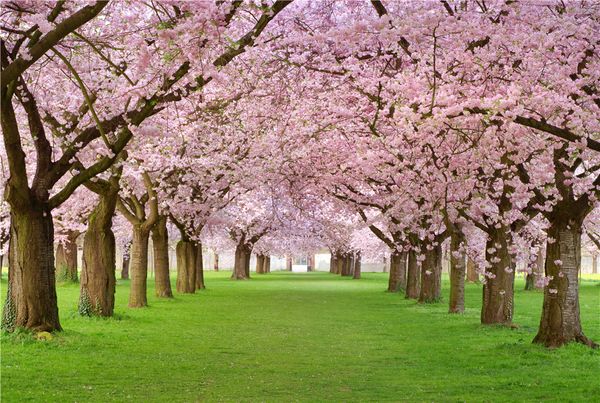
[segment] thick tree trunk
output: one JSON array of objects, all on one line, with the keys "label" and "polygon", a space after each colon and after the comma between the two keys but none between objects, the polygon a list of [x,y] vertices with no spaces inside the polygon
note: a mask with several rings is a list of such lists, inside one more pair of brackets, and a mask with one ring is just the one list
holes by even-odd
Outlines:
[{"label": "thick tree trunk", "polygon": [[361,277],[361,254],[362,253],[358,252],[355,259],[354,266],[353,279],[360,279]]},{"label": "thick tree trunk", "polygon": [[401,290],[402,263],[403,260],[400,253],[396,252],[393,252],[390,257],[390,267],[388,283],[388,292],[397,292]]},{"label": "thick tree trunk", "polygon": [[550,348],[555,348],[571,342],[579,342],[597,349],[598,345],[584,335],[581,327],[578,288],[578,276],[581,265],[581,223],[553,221],[548,230],[548,237],[556,241],[547,244],[546,252],[545,275],[551,279],[545,289],[541,320],[538,332],[533,341]]},{"label": "thick tree trunk", "polygon": [[201,290],[206,288],[205,286],[203,270],[203,263],[202,244],[198,241],[195,246],[196,246],[196,274],[195,285],[197,290]]},{"label": "thick tree trunk", "polygon": [[421,288],[419,296],[419,303],[433,303],[438,302],[441,298],[441,285],[442,263],[442,246],[439,244],[429,250],[425,245],[423,248],[425,259],[422,263],[421,272]]},{"label": "thick tree trunk", "polygon": [[464,251],[464,247],[466,240],[463,233],[459,231],[453,231],[451,235],[450,246],[450,288],[449,309],[449,313],[464,313],[464,307],[465,279],[466,265],[466,255]]},{"label": "thick tree trunk", "polygon": [[214,251],[213,269],[216,272],[220,271],[219,270],[219,255],[215,252]]},{"label": "thick tree trunk", "polygon": [[61,330],[58,313],[55,279],[53,240],[54,234],[52,216],[48,207],[44,205],[33,205],[28,208],[11,211],[11,235],[9,243],[9,271],[6,303],[4,307],[2,322],[2,328],[8,331],[12,331],[19,326],[36,331],[54,331]]},{"label": "thick tree trunk", "polygon": [[188,240],[180,240],[176,246],[177,264],[177,272],[176,289],[178,293],[195,293],[196,273],[196,262],[197,252],[194,243]]},{"label": "thick tree trunk", "polygon": [[264,267],[265,256],[261,254],[257,254],[256,257],[256,270],[255,270],[257,274],[265,274]]},{"label": "thick tree trunk", "polygon": [[84,236],[79,308],[80,315],[96,315],[108,317],[113,315],[114,310],[116,278],[115,274],[116,264],[116,252],[115,239],[112,229],[112,220],[114,216],[118,188],[101,195],[98,204],[88,218],[88,226]]},{"label": "thick tree trunk", "polygon": [[352,276],[353,262],[353,254],[349,253],[343,256],[343,262],[341,270],[341,276]]},{"label": "thick tree trunk", "polygon": [[467,281],[473,283],[479,283],[479,276],[475,263],[472,259],[468,258],[467,259]]},{"label": "thick tree trunk", "polygon": [[173,296],[170,280],[169,263],[168,235],[167,226],[167,216],[160,216],[152,229],[152,236],[155,279],[155,293],[157,297],[168,298],[172,298]]},{"label": "thick tree trunk", "polygon": [[416,252],[412,250],[408,252],[407,279],[407,284],[405,297],[408,299],[418,299],[420,292],[420,276]]},{"label": "thick tree trunk", "polygon": [[269,273],[271,272],[270,263],[270,255],[266,255],[265,257],[264,266],[264,273]]},{"label": "thick tree trunk", "polygon": [[483,298],[481,316],[481,324],[501,324],[508,325],[512,323],[513,309],[514,287],[514,265],[508,249],[507,229],[503,227],[498,229],[492,229],[488,235],[488,240],[486,244],[486,260],[490,266],[486,271],[485,281],[483,288]]},{"label": "thick tree trunk", "polygon": [[239,243],[236,247],[235,255],[235,259],[233,272],[231,278],[237,280],[244,280],[250,278],[249,271],[249,263],[251,254],[251,250],[249,246],[245,244]]},{"label": "thick tree trunk", "polygon": [[148,258],[149,231],[143,229],[141,225],[133,225],[133,233],[131,251],[131,282],[129,303],[128,306],[134,308],[143,307],[147,306],[147,288]]},{"label": "thick tree trunk", "polygon": [[78,282],[77,261],[77,243],[76,241],[79,234],[78,232],[69,232],[64,242],[58,244],[56,254],[56,277],[58,281]]}]

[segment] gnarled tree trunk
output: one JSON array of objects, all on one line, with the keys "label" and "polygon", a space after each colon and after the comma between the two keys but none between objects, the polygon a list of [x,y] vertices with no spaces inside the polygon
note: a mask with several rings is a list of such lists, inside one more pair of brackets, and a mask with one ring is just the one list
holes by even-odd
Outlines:
[{"label": "gnarled tree trunk", "polygon": [[449,309],[449,313],[464,313],[465,276],[466,268],[466,255],[464,251],[464,247],[466,240],[463,233],[459,230],[456,230],[451,232],[450,249],[450,261],[451,265],[450,270],[450,288]]},{"label": "gnarled tree trunk", "polygon": [[167,216],[160,216],[152,229],[152,236],[155,279],[155,293],[157,297],[172,298],[173,296],[170,280],[169,263],[168,237],[167,224]]},{"label": "gnarled tree trunk", "polygon": [[441,284],[442,262],[442,248],[440,243],[428,250],[427,245],[423,245],[423,252],[425,256],[421,269],[421,288],[418,301],[421,303],[433,303],[438,302],[441,298]]},{"label": "gnarled tree trunk", "polygon": [[497,228],[492,228],[488,234],[488,240],[486,243],[486,260],[490,266],[486,271],[486,276],[483,288],[483,299],[481,315],[481,324],[502,324],[507,325],[511,324],[513,314],[514,280],[515,275],[513,260],[509,253],[508,233],[505,227]]},{"label": "gnarled tree trunk", "polygon": [[36,331],[52,331],[61,330],[58,314],[55,279],[53,240],[54,232],[51,212],[47,205],[31,205],[24,208],[11,210],[11,236],[9,242],[9,269],[7,298],[3,313],[2,328],[8,331],[12,331],[18,327],[24,327]]},{"label": "gnarled tree trunk", "polygon": [[181,239],[176,246],[177,266],[177,273],[176,288],[178,293],[195,293],[196,260],[197,254],[196,248],[193,242],[189,240]]},{"label": "gnarled tree trunk", "polygon": [[416,253],[415,251],[411,250],[408,253],[407,276],[407,283],[405,297],[408,299],[418,299],[420,292],[420,276]]},{"label": "gnarled tree trunk", "polygon": [[556,220],[552,222],[548,231],[548,237],[556,241],[547,244],[546,252],[545,275],[551,279],[544,292],[544,299],[539,330],[533,342],[552,348],[559,347],[570,342],[579,342],[594,348],[599,346],[583,334],[580,318],[578,286],[578,278],[581,262],[581,237],[582,231],[580,222]]},{"label": "gnarled tree trunk", "polygon": [[197,290],[205,289],[205,286],[203,270],[203,263],[202,244],[198,241],[195,246],[196,246],[196,272],[195,285]]},{"label": "gnarled tree trunk", "polygon": [[76,241],[80,233],[75,231],[71,231],[67,234],[65,242],[58,244],[56,254],[56,278],[60,281],[78,282],[77,261],[77,243]]},{"label": "gnarled tree trunk", "polygon": [[118,187],[100,195],[98,204],[89,216],[87,229],[84,236],[79,308],[80,314],[87,315],[112,316],[114,311],[115,291],[116,278],[115,274],[116,264],[116,252],[115,239],[112,229],[112,221],[115,211]]},{"label": "gnarled tree trunk", "polygon": [[144,229],[143,225],[133,224],[133,231],[131,253],[131,265],[130,269],[131,279],[130,296],[128,306],[134,308],[143,307],[147,306],[147,282],[148,262],[149,230]]}]

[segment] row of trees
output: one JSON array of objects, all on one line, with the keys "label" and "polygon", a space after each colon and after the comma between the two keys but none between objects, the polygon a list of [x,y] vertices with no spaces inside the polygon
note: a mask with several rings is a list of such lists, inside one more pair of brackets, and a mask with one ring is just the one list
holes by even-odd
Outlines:
[{"label": "row of trees", "polygon": [[169,231],[178,233],[178,292],[192,292],[203,287],[201,242],[233,243],[236,257],[233,279],[248,279],[250,254],[309,254],[323,245],[331,249],[336,273],[360,275],[360,257],[391,250],[390,291],[405,290],[406,296],[427,303],[440,300],[442,243],[449,243],[451,262],[450,312],[462,312],[467,254],[484,280],[481,323],[509,325],[513,317],[514,278],[518,260],[532,272],[545,249],[544,302],[537,342],[552,348],[573,341],[595,346],[581,331],[577,290],[583,240],[598,240],[600,96],[600,61],[595,33],[600,27],[599,6],[585,2],[539,5],[505,1],[450,1],[411,3],[373,1],[369,3],[277,2],[97,2],[83,6],[68,2],[8,2],[1,17],[3,171],[8,217],[2,219],[9,239],[9,283],[4,327],[61,330],[56,300],[54,243],[59,240],[58,267],[71,267],[74,239],[84,233],[81,296],[89,313],[108,316],[114,311],[115,244],[130,245],[131,307],[145,307],[149,238],[153,239],[157,296],[171,297],[167,250]]}]

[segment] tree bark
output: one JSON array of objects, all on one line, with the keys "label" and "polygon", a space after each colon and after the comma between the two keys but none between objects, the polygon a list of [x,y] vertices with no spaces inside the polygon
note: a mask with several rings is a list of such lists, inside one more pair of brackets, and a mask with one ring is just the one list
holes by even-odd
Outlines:
[{"label": "tree bark", "polygon": [[292,271],[292,257],[290,256],[286,256],[286,271]]},{"label": "tree bark", "polygon": [[118,188],[112,189],[100,195],[99,202],[88,218],[88,226],[84,236],[79,308],[80,315],[95,315],[109,317],[113,315],[114,310],[116,275],[115,277],[116,254],[115,238],[112,229],[112,221],[115,211]]},{"label": "tree bark", "polygon": [[547,243],[546,252],[545,275],[551,279],[544,291],[544,299],[539,330],[533,341],[550,348],[556,348],[571,342],[578,342],[595,348],[599,346],[584,335],[581,327],[580,316],[578,286],[578,276],[581,265],[581,238],[582,232],[581,223],[564,220],[551,221],[547,236],[555,241],[551,243]]},{"label": "tree bark", "polygon": [[197,290],[201,290],[206,288],[205,286],[203,270],[203,263],[202,244],[199,242],[195,243],[197,255],[196,253],[196,271],[195,286]]},{"label": "tree bark", "polygon": [[535,265],[531,269],[531,273],[526,274],[525,290],[529,291],[537,289],[541,289],[540,284],[542,282],[538,281],[543,277],[544,267],[544,254],[541,248],[538,252]]},{"label": "tree bark", "polygon": [[464,313],[465,274],[466,270],[466,255],[464,251],[466,240],[464,235],[459,229],[451,232],[450,249],[450,288],[449,309],[449,313]]},{"label": "tree bark", "polygon": [[388,292],[397,292],[401,290],[401,280],[402,272],[401,268],[402,264],[402,260],[401,253],[393,252],[390,257],[390,267],[388,283]]},{"label": "tree bark", "polygon": [[257,254],[256,257],[256,270],[255,270],[257,274],[263,274],[265,273],[264,268],[264,262],[265,258],[264,255],[260,254]]},{"label": "tree bark", "polygon": [[130,255],[130,248],[131,244],[129,241],[123,250],[122,261],[121,279],[126,280],[130,279],[129,278]]},{"label": "tree bark", "polygon": [[592,274],[597,274],[598,272],[598,256],[599,255],[595,254],[593,255],[592,256]]},{"label": "tree bark", "polygon": [[427,245],[423,245],[423,252],[425,256],[425,260],[422,262],[421,273],[421,288],[418,301],[421,303],[432,303],[439,302],[441,298],[441,285],[442,263],[442,248],[440,243],[428,250]]},{"label": "tree bark", "polygon": [[157,297],[166,298],[172,298],[173,296],[170,280],[169,263],[168,237],[167,224],[167,216],[160,216],[152,229],[152,236],[155,279],[155,293]]},{"label": "tree bark", "polygon": [[249,271],[249,263],[251,254],[251,250],[249,246],[245,244],[240,242],[236,247],[235,255],[235,259],[233,272],[231,278],[237,280],[244,280],[250,278]]},{"label": "tree bark", "polygon": [[78,282],[77,262],[77,245],[76,241],[79,233],[75,231],[71,231],[67,234],[65,242],[58,244],[56,254],[56,277],[58,281]]},{"label": "tree bark", "polygon": [[195,293],[196,273],[196,264],[197,252],[194,243],[191,241],[181,239],[176,246],[177,264],[177,273],[176,288],[178,293]]},{"label": "tree bark", "polygon": [[342,259],[341,272],[340,271],[341,276],[351,276],[352,274],[353,259],[353,255],[350,253],[344,255]]},{"label": "tree bark", "polygon": [[214,257],[213,270],[216,272],[220,271],[219,270],[219,256],[215,251],[214,253]]},{"label": "tree bark", "polygon": [[359,251],[356,255],[355,261],[354,264],[354,268],[353,279],[360,279],[361,277],[361,254]]},{"label": "tree bark", "polygon": [[412,250],[408,252],[407,279],[407,284],[405,297],[408,299],[418,299],[420,292],[420,277],[417,259],[416,252]]},{"label": "tree bark", "polygon": [[131,283],[129,303],[128,306],[134,308],[144,307],[147,306],[147,284],[148,262],[148,248],[150,231],[145,229],[143,225],[133,224],[133,232],[131,252]]},{"label": "tree bark", "polygon": [[22,327],[37,331],[57,331],[62,329],[59,321],[55,282],[53,239],[54,234],[52,217],[50,209],[45,205],[34,204],[23,208],[11,210],[11,236],[9,242],[9,271],[6,303],[3,311],[2,328],[12,332],[15,328]]},{"label": "tree bark", "polygon": [[480,282],[479,277],[475,263],[473,260],[467,257],[467,281],[470,282],[474,283],[478,283]]},{"label": "tree bark", "polygon": [[265,257],[264,266],[263,265],[265,274],[266,273],[270,273],[271,272],[270,265],[270,255],[266,255]]},{"label": "tree bark", "polygon": [[481,315],[481,324],[497,324],[510,325],[512,321],[513,311],[514,285],[514,265],[508,249],[507,228],[503,227],[498,229],[492,228],[488,234],[488,240],[486,243],[486,260],[490,267],[487,269],[483,289],[483,299]]}]

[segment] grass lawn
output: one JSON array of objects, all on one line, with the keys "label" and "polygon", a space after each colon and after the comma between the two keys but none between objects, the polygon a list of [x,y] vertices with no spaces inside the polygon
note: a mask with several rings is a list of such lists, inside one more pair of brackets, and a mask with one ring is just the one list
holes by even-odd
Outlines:
[{"label": "grass lawn", "polygon": [[[30,334],[2,335],[2,402],[81,402],[85,401],[182,402],[209,401],[449,401],[600,401],[600,353],[576,344],[552,351],[531,344],[539,321],[542,298],[541,292],[524,292],[522,282],[516,285],[515,320],[519,329],[479,326],[481,285],[468,285],[466,314],[448,316],[446,303],[421,306],[398,295],[385,293],[387,274],[368,273],[359,281],[323,273],[254,275],[251,281],[230,282],[228,272],[206,273],[207,290],[192,295],[178,295],[172,300],[157,300],[150,285],[148,309],[127,309],[128,281],[119,281],[115,319],[79,318],[76,313],[78,285],[58,285],[58,295],[63,331],[50,341],[36,341]],[[581,313],[585,334],[600,342],[600,283],[585,280],[581,286]],[[5,297],[6,279],[4,275],[1,298]],[[444,295],[447,302],[448,282],[444,281]]]}]

